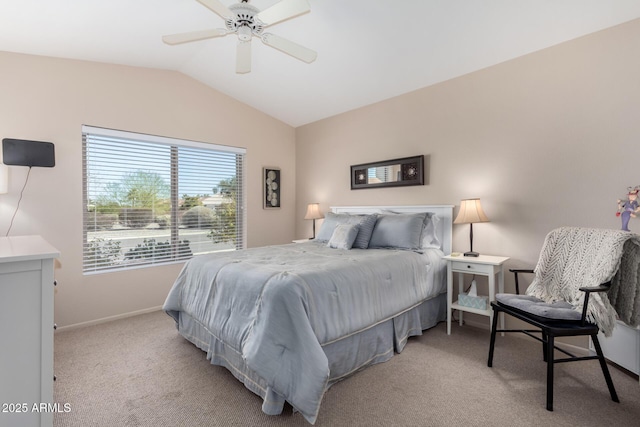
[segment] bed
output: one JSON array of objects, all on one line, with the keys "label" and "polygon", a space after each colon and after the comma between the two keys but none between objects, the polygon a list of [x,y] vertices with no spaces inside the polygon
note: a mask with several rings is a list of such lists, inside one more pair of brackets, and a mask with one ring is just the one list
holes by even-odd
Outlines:
[{"label": "bed", "polygon": [[331,207],[315,239],[305,242],[196,256],[187,262],[170,291],[163,308],[175,321],[180,334],[206,353],[212,364],[224,366],[249,389],[263,398],[262,411],[271,415],[280,414],[286,401],[310,423],[315,423],[324,393],[333,384],[367,366],[385,361],[402,351],[408,337],[420,334],[446,318],[446,264],[441,257],[451,251],[452,206],[387,206]]}]

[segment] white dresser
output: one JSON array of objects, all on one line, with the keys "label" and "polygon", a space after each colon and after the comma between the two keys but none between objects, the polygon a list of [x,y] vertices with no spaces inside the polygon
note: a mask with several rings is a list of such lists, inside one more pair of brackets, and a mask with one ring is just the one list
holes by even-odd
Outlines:
[{"label": "white dresser", "polygon": [[[634,373],[640,376],[640,328],[632,328],[617,320],[616,325],[613,330],[612,336],[607,338],[601,333],[598,334],[598,339],[601,345],[605,358]],[[590,340],[590,346],[593,350],[593,344]]]},{"label": "white dresser", "polygon": [[54,267],[54,259],[59,256],[59,251],[39,236],[18,236],[14,237],[0,237],[0,406],[0,426],[53,426],[53,393]]}]

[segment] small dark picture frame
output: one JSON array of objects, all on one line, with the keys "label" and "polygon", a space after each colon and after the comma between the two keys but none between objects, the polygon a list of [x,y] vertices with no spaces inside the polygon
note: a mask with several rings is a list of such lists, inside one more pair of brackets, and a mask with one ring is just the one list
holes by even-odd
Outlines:
[{"label": "small dark picture frame", "polygon": [[274,167],[263,167],[263,209],[277,209],[281,207],[281,173],[280,168]]}]

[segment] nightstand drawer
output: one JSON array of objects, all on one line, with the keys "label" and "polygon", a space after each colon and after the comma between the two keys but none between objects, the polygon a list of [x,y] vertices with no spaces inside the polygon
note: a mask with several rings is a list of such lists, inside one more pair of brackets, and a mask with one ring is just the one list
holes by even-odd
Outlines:
[{"label": "nightstand drawer", "polygon": [[489,274],[493,272],[494,266],[486,264],[480,264],[468,262],[460,261],[451,262],[452,271],[457,272],[463,272],[476,273]]}]

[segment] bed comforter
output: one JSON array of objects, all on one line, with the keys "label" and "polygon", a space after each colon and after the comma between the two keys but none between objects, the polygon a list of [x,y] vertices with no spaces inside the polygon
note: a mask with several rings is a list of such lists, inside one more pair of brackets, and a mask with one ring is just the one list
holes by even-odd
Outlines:
[{"label": "bed comforter", "polygon": [[174,284],[162,308],[178,322],[178,312],[185,312],[200,322],[217,338],[241,354],[248,367],[265,379],[272,391],[282,396],[311,423],[315,422],[329,376],[329,365],[322,346],[366,329],[389,319],[443,292],[446,286],[441,278],[442,267],[441,252],[434,249],[417,252],[390,249],[336,250],[311,241],[307,243],[267,247],[197,256],[187,262]]}]

